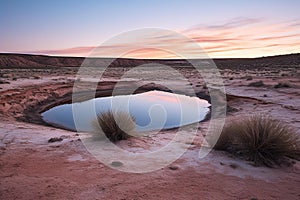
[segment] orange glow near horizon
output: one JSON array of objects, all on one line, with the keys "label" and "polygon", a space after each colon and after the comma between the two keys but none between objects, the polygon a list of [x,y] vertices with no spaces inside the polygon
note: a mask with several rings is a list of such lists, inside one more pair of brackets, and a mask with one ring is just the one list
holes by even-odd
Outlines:
[{"label": "orange glow near horizon", "polygon": [[[227,25],[211,27],[203,26],[198,26],[185,30],[178,31],[178,33],[182,34],[200,45],[206,55],[212,58],[249,58],[274,55],[296,53],[300,53],[300,24],[295,22],[275,23],[277,24],[268,23],[263,20],[242,20],[234,26],[229,26]],[[89,56],[93,50],[97,49],[99,57],[115,57],[138,58],[156,58],[160,59],[165,58],[182,58],[177,54],[178,49],[185,45],[188,48],[190,41],[180,41],[167,35],[152,35],[151,42],[158,44],[166,45],[173,49],[173,52],[155,48],[139,48],[139,44],[144,42],[142,41],[137,41],[129,43],[115,43],[109,46],[101,46],[96,48],[95,46],[87,46],[53,50],[48,50],[34,51],[29,53],[63,56]],[[190,53],[188,58],[198,58],[202,51],[201,49],[195,49],[191,48],[187,50]],[[133,46],[137,48],[128,48]]]},{"label": "orange glow near horizon", "polygon": [[179,56],[181,55],[176,55],[175,52],[172,52],[161,49],[149,48],[141,48],[143,49],[139,49],[132,51],[130,51],[122,55],[121,57],[126,58],[154,58],[158,59],[169,58],[183,58]]}]

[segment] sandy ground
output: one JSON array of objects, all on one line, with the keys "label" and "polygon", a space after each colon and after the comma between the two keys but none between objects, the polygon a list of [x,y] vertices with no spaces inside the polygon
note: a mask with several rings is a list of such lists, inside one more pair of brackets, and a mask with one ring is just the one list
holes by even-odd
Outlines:
[{"label": "sandy ground", "polygon": [[[62,68],[49,70],[17,69],[1,69],[2,79],[10,83],[0,84],[0,199],[168,199],[300,199],[300,162],[295,162],[294,166],[284,166],[276,168],[254,167],[248,162],[239,160],[223,152],[213,151],[203,159],[198,159],[198,153],[210,121],[201,122],[199,130],[195,139],[185,154],[173,163],[161,169],[148,173],[137,174],[124,172],[108,167],[93,157],[87,150],[83,144],[78,133],[47,126],[39,119],[37,113],[55,104],[56,100],[65,101],[72,89],[76,70],[71,68]],[[300,124],[300,68],[270,68],[263,71],[251,70],[235,70],[225,69],[221,71],[223,76],[228,96],[228,104],[233,112],[229,112],[226,121],[244,114],[255,113],[266,113],[287,122],[299,132]],[[148,149],[152,146],[160,147],[172,139],[175,130],[167,130],[148,138],[124,140],[117,145],[127,149]],[[180,68],[180,73],[185,74],[195,89],[203,90],[203,81],[188,69]],[[112,69],[102,81],[117,81],[120,69]],[[256,82],[260,80],[265,84],[260,87],[249,86],[249,83]],[[290,87],[286,88],[273,88],[279,83],[288,83]],[[61,136],[62,141],[49,143],[48,139]],[[131,78],[127,76],[126,81],[148,81],[137,79],[133,73]],[[179,81],[174,81],[174,85],[184,90],[185,86],[181,86]],[[108,82],[99,87],[110,88]],[[151,71],[147,77],[151,80]]]}]

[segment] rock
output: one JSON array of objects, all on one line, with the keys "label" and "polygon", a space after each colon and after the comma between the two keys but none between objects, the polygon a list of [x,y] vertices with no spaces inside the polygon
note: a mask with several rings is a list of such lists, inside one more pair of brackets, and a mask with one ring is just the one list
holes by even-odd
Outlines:
[{"label": "rock", "polygon": [[119,161],[114,161],[110,164],[114,167],[119,167],[123,165],[123,163]]},{"label": "rock", "polygon": [[63,140],[63,138],[61,137],[57,138],[59,137],[53,137],[55,138],[51,138],[47,141],[50,143],[59,142]]},{"label": "rock", "polygon": [[251,76],[245,76],[245,79],[248,80],[246,81],[253,80],[253,77]]},{"label": "rock", "polygon": [[231,163],[233,164],[228,165],[232,168],[235,169],[239,167],[237,164]]},{"label": "rock", "polygon": [[264,81],[256,81],[258,82],[253,82],[248,84],[248,86],[259,87],[261,87],[265,85],[263,82]]},{"label": "rock", "polygon": [[180,168],[177,166],[169,166],[169,169],[174,170],[178,170]]},{"label": "rock", "polygon": [[273,87],[275,88],[290,88],[291,86],[287,83],[278,83],[278,84]]},{"label": "rock", "polygon": [[10,82],[3,80],[0,79],[0,84],[10,84]]}]

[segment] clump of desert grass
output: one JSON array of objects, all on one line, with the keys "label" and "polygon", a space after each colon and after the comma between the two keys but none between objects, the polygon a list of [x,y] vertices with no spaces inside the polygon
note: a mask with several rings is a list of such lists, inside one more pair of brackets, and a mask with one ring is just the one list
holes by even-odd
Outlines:
[{"label": "clump of desert grass", "polygon": [[103,135],[103,133],[110,141],[115,142],[121,140],[125,140],[132,136],[135,132],[136,125],[135,122],[135,118],[128,113],[127,112],[119,111],[108,111],[106,112],[100,113],[94,121],[92,121],[92,125],[94,129],[94,132],[100,134],[98,135]]},{"label": "clump of desert grass", "polygon": [[226,125],[223,130],[217,142],[213,148],[217,150],[224,150],[241,158],[253,162],[255,166],[259,166],[264,165],[270,167],[278,166],[291,163],[291,159],[300,160],[300,137],[293,129],[284,123],[268,116],[258,115],[254,115],[248,117],[240,118]]}]

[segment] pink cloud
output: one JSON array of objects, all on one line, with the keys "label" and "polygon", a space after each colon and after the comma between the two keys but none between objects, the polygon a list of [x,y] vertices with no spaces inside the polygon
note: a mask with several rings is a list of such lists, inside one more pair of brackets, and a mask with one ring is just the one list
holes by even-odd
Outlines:
[{"label": "pink cloud", "polygon": [[90,53],[95,47],[93,46],[87,46],[85,47],[76,47],[64,49],[47,50],[45,50],[35,51],[31,53],[39,53],[51,55],[82,55],[86,55]]},{"label": "pink cloud", "polygon": [[[300,32],[297,22],[287,22],[274,24],[263,19],[241,18],[235,18],[233,20],[219,24],[206,26],[202,25],[197,25],[185,30],[180,31],[180,32],[199,44],[211,57],[254,57],[272,53],[281,54],[295,52],[300,52]],[[185,48],[191,53],[191,57],[195,58],[201,51],[191,48],[190,40],[176,38],[169,34],[163,34],[158,32],[156,35],[149,36],[145,41],[141,41],[113,43],[109,45],[97,47],[93,46],[80,47],[52,50],[44,50],[33,52],[52,55],[75,55],[88,56],[93,50],[96,55],[104,57],[114,57],[121,54],[125,57],[148,58],[176,58],[176,54],[171,52],[163,51],[163,47],[170,47],[168,49],[174,49],[174,53],[179,49]],[[161,46],[161,49],[149,48],[139,48],[139,44],[153,44],[153,46]]]}]

